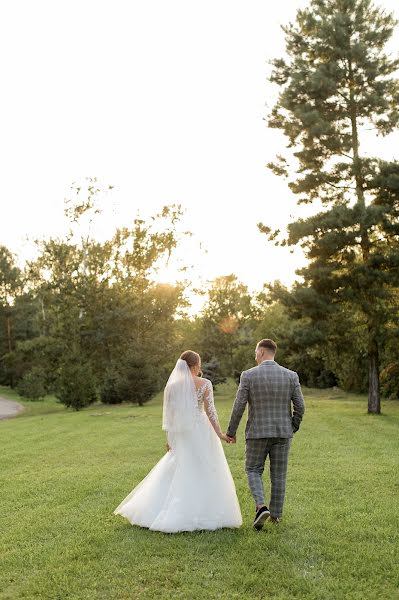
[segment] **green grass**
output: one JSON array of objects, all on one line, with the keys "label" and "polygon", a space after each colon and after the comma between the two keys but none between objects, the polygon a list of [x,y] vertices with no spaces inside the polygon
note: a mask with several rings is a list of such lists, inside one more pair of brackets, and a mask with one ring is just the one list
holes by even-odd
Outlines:
[{"label": "green grass", "polygon": [[[144,407],[95,405],[78,413],[65,409],[51,398],[36,403],[22,402],[29,409],[14,419],[0,421],[0,600],[160,599],[209,600],[291,599],[334,600],[399,599],[399,521],[398,508],[399,486],[399,402],[384,402],[382,417],[366,415],[366,398],[337,391],[304,390],[307,408],[301,431],[295,436],[291,452],[284,520],[278,527],[267,524],[260,534],[252,530],[253,507],[244,472],[244,428],[241,424],[237,445],[225,447],[243,513],[244,524],[240,529],[168,535],[135,527],[111,512],[165,453],[165,437],[161,429],[161,408],[160,395]],[[216,402],[221,422],[226,425],[236,388],[231,382],[218,388]],[[0,396],[13,397],[9,390],[0,388]]]}]

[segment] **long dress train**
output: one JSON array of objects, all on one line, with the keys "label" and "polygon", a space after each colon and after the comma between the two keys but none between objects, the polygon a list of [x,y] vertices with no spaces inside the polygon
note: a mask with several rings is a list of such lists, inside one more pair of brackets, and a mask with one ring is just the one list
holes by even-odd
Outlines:
[{"label": "long dress train", "polygon": [[193,430],[177,433],[168,433],[168,441],[171,448],[140,483],[135,487],[113,512],[124,517],[133,525],[138,525],[153,530],[170,533],[182,531],[213,530],[220,528],[238,528],[243,522],[234,484],[221,442],[210,422],[218,423],[218,417],[214,404],[212,383],[206,379],[204,384],[197,391],[198,409]]}]

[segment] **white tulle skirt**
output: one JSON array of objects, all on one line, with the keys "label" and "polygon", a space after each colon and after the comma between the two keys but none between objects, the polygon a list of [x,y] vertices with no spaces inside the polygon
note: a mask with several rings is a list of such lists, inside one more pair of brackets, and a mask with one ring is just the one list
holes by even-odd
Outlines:
[{"label": "white tulle skirt", "polygon": [[221,442],[212,427],[205,413],[201,413],[194,429],[189,432],[169,434],[169,442],[172,447],[141,482],[135,487],[113,512],[124,517],[133,525],[137,525],[153,530],[171,533],[182,531],[211,530],[222,528],[238,528],[243,522],[234,484]]}]

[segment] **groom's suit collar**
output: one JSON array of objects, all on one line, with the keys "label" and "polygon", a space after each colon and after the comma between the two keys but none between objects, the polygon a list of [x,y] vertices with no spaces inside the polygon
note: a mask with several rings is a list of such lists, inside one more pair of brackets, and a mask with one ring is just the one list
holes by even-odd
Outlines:
[{"label": "groom's suit collar", "polygon": [[261,366],[267,364],[277,364],[275,360],[268,359],[263,361],[257,366]]}]

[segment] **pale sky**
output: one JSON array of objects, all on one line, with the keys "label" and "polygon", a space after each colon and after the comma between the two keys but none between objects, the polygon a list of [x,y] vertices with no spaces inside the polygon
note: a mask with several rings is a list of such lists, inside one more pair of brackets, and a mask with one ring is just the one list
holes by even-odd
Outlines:
[{"label": "pale sky", "polygon": [[[303,263],[300,253],[273,247],[257,229],[257,221],[284,228],[292,215],[301,214],[285,183],[272,175],[264,165],[284,148],[285,140],[279,132],[268,130],[264,120],[279,91],[266,80],[269,72],[268,60],[283,54],[284,40],[280,25],[292,20],[297,9],[308,3],[298,0],[271,3],[264,0],[34,0],[17,0],[0,4],[0,52],[2,56],[0,110],[1,207],[0,242],[23,257],[32,255],[32,238],[62,234],[66,226],[62,205],[72,182],[96,175],[101,183],[116,186],[108,198],[111,207],[97,226],[98,238],[111,234],[114,225],[129,225],[138,211],[144,216],[154,213],[164,204],[180,203],[187,210],[182,227],[192,230],[195,236],[179,257],[196,267],[191,274],[198,286],[207,279],[233,272],[252,289],[261,289],[263,283],[278,278],[288,285],[295,279],[294,270]],[[398,135],[371,149],[388,158],[396,158]],[[380,0],[379,5],[399,15],[397,0]],[[161,274],[161,279],[172,280],[176,276],[172,267]],[[391,47],[399,53],[399,37],[397,33]],[[200,242],[208,251],[206,255],[198,249]]]}]

